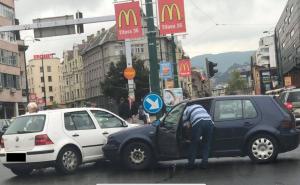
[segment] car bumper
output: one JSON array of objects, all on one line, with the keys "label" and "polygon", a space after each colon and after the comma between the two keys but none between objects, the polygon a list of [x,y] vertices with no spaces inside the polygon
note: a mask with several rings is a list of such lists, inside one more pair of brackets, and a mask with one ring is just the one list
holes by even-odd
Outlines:
[{"label": "car bumper", "polygon": [[280,152],[285,152],[293,150],[297,148],[299,144],[299,138],[300,140],[299,133],[300,135],[300,130],[295,129],[295,130],[292,131],[288,133],[282,134],[279,135],[280,148]]},{"label": "car bumper", "polygon": [[[25,166],[29,164],[47,163],[50,161],[55,161],[56,159],[56,153],[54,149],[33,150],[31,151],[19,151],[13,152],[15,151],[7,152],[3,149],[0,152],[0,161],[4,166],[19,165],[25,165]],[[9,153],[25,153],[25,161],[23,162],[8,162],[7,159],[7,154],[11,154]]]},{"label": "car bumper", "polygon": [[45,161],[43,162],[26,163],[4,163],[3,165],[6,167],[12,169],[10,168],[23,169],[28,168],[37,169],[51,167],[55,166],[55,161]]},{"label": "car bumper", "polygon": [[104,154],[105,158],[111,161],[116,161],[120,160],[119,153],[119,147],[115,145],[106,144],[102,149]]}]

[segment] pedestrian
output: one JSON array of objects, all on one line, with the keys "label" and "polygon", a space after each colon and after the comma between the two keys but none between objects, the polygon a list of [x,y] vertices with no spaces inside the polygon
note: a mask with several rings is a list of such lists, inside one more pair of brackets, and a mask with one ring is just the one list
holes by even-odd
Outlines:
[{"label": "pedestrian", "polygon": [[150,117],[148,113],[144,110],[143,105],[140,105],[138,109],[138,114],[139,120],[142,120],[144,124],[146,124],[150,123]]},{"label": "pedestrian", "polygon": [[192,169],[195,168],[195,161],[197,154],[200,138],[201,136],[202,138],[202,160],[200,166],[200,168],[206,169],[208,166],[208,159],[210,151],[213,134],[214,126],[211,117],[205,109],[201,105],[195,104],[196,105],[191,105],[186,107],[185,112],[184,110],[182,121],[183,119],[184,126],[191,127],[192,129],[191,142],[189,147],[188,156],[188,169]]},{"label": "pedestrian", "polygon": [[138,113],[138,107],[139,109],[138,103],[134,100],[132,103],[131,109],[133,122],[136,122]]},{"label": "pedestrian", "polygon": [[131,116],[131,110],[130,112],[129,102],[127,101],[122,97],[120,100],[120,104],[118,110],[120,118],[121,117],[127,121],[129,121]]},{"label": "pedestrian", "polygon": [[30,102],[27,106],[27,111],[29,111],[25,114],[35,113],[38,112],[38,107],[36,103],[34,102]]}]

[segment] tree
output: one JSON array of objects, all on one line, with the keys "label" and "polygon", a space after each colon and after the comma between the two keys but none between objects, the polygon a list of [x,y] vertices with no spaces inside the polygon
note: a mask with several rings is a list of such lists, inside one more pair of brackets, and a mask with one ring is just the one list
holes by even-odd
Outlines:
[{"label": "tree", "polygon": [[238,92],[242,92],[243,91],[247,88],[247,84],[246,80],[243,79],[238,71],[234,71],[232,72],[231,72],[229,81],[228,82],[228,86],[226,90],[226,94],[231,95],[238,94]]},{"label": "tree", "polygon": [[[112,98],[118,102],[122,96],[124,98],[128,97],[128,83],[127,79],[124,78],[123,73],[126,67],[126,59],[123,55],[120,62],[116,64],[112,63],[110,65],[110,69],[106,76],[106,77],[103,83],[101,83],[102,89],[104,96],[106,96]],[[136,71],[136,76],[134,80],[135,82],[136,87],[135,92],[136,101],[140,101],[149,91],[149,71],[144,65],[144,61],[135,59],[133,59],[133,67]]]}]

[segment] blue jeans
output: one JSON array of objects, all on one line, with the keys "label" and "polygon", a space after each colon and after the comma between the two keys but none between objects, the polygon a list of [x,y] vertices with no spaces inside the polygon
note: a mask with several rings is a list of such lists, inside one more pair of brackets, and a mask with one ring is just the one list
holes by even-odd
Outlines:
[{"label": "blue jeans", "polygon": [[194,164],[197,154],[199,143],[200,138],[202,135],[202,164],[206,165],[208,163],[208,159],[211,146],[212,139],[214,127],[212,121],[208,120],[202,120],[198,122],[192,127],[192,135],[191,142],[189,148],[189,153],[188,157],[189,165],[194,165]]}]

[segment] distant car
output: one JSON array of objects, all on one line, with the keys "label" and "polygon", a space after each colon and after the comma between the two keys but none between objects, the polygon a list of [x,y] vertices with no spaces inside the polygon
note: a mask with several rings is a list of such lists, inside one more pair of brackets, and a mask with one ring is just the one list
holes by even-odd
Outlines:
[{"label": "distant car", "polygon": [[6,119],[0,119],[0,139],[10,124],[10,121]]},{"label": "distant car", "polygon": [[[271,96],[228,96],[224,97],[213,97],[182,102],[176,106],[166,115],[159,120],[150,125],[126,130],[110,135],[107,143],[103,148],[104,153],[107,158],[113,161],[120,161],[130,169],[138,170],[147,168],[156,161],[186,158],[189,144],[189,133],[181,121],[182,115],[187,105],[200,104],[210,113],[214,122],[215,130],[213,140],[212,149],[210,157],[222,157],[249,156],[252,161],[259,163],[270,162],[276,159],[278,154],[296,149],[299,144],[299,132],[295,127],[295,120],[292,114],[286,110],[284,106]],[[201,157],[199,152],[199,158]]]},{"label": "distant car", "polygon": [[296,121],[296,126],[299,127],[300,127],[300,89],[289,89],[284,91],[280,94],[279,99],[286,107],[289,110],[294,114]]},{"label": "distant car", "polygon": [[57,171],[66,174],[73,173],[81,163],[96,161],[103,158],[102,146],[107,143],[107,136],[111,134],[135,125],[129,123],[113,113],[103,109],[93,108],[75,108],[73,109],[65,109],[42,111],[17,117],[3,135],[1,141],[0,157],[1,163],[12,171],[15,175],[29,175],[33,169],[48,167],[55,167]]}]

